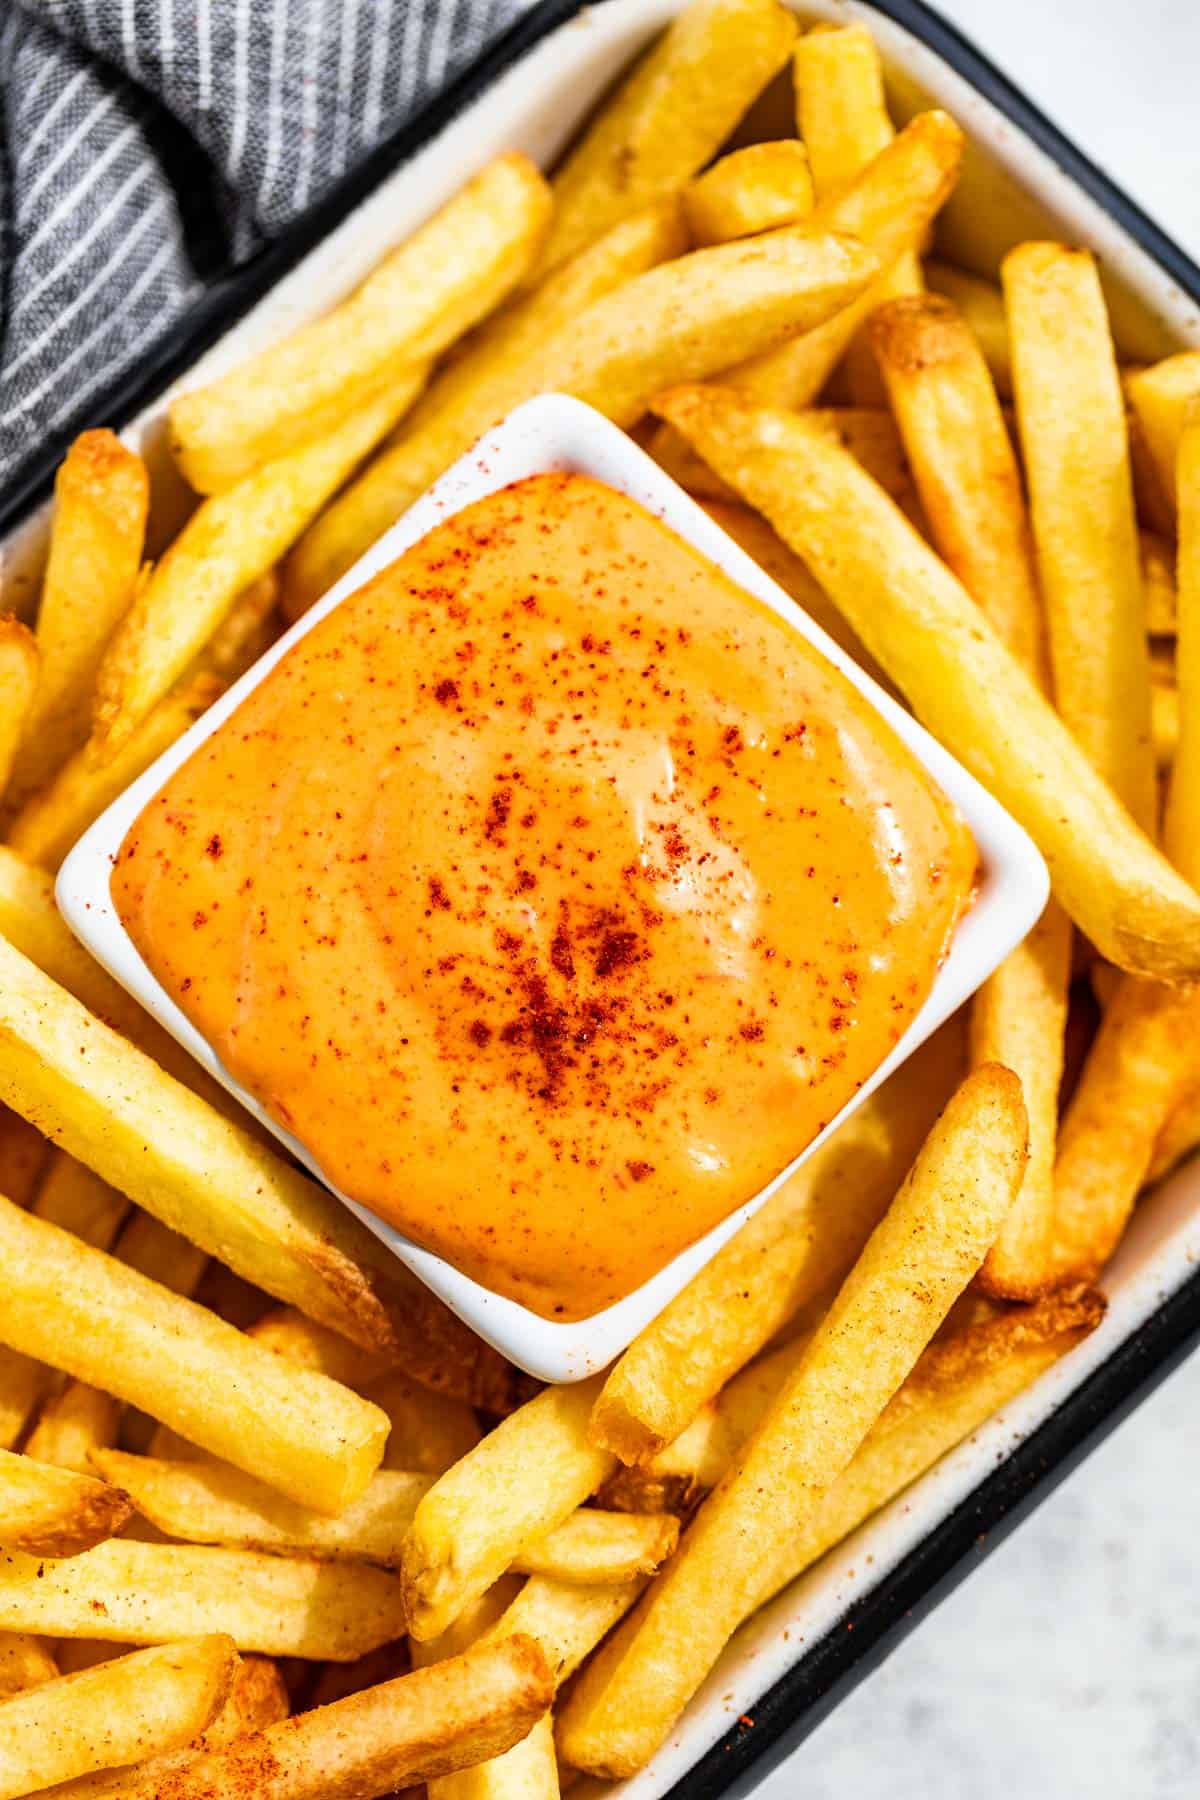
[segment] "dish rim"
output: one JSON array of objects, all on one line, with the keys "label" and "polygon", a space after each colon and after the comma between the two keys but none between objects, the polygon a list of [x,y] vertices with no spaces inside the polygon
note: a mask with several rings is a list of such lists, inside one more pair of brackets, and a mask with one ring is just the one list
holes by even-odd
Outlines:
[{"label": "dish rim", "polygon": [[[110,804],[67,854],[55,885],[58,908],[87,949],[171,1035],[470,1327],[528,1374],[553,1383],[578,1381],[607,1367],[736,1232],[898,1066],[971,995],[1033,926],[1050,893],[1046,864],[1025,831],[964,767],[864,671],[627,435],[590,407],[565,395],[547,394],[526,401],[471,447],[251,668]],[[208,1040],[187,1018],[139,954],[111,899],[111,868],[127,832],[162,787],[311,631],[359,589],[450,516],[517,479],[564,469],[588,475],[639,503],[819,650],[857,690],[959,810],[979,851],[980,875],[973,904],[959,924],[929,993],[900,1040],[826,1125],[774,1178],[636,1289],[599,1312],[570,1323],[555,1322],[463,1273],[448,1260],[425,1249],[331,1184],[300,1138],[282,1127],[226,1069]]]}]

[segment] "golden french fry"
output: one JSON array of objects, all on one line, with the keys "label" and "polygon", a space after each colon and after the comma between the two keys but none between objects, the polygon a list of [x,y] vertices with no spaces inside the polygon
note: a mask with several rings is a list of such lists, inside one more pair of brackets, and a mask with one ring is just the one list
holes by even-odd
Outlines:
[{"label": "golden french fry", "polygon": [[[990,374],[979,345],[953,303],[939,296],[923,296],[891,301],[871,315],[870,339],[909,458],[934,546],[1012,652],[1043,691],[1049,691],[1049,662],[1030,532],[1017,463]],[[1022,1081],[1030,1127],[1030,1154],[1021,1191],[986,1258],[980,1279],[990,1293],[1028,1299],[1052,1280],[1053,1171],[1071,954],[1071,924],[1052,902],[1032,934],[979,990],[972,1007],[972,1056],[975,1063],[997,1061],[1013,1069]]]},{"label": "golden french fry", "polygon": [[[364,1795],[389,1793],[501,1755],[530,1731],[551,1703],[554,1688],[543,1655],[527,1638],[478,1648],[299,1715],[197,1759],[171,1780],[170,1800],[336,1800],[363,1800]],[[135,1771],[121,1800],[166,1800],[156,1784],[142,1785]]]},{"label": "golden french fry", "polygon": [[1007,401],[1012,397],[1012,379],[1007,320],[1002,292],[997,284],[949,263],[930,259],[924,265],[924,277],[929,290],[950,300],[956,307],[975,337],[1000,397]]},{"label": "golden french fry", "polygon": [[134,1507],[128,1496],[102,1480],[43,1464],[28,1456],[0,1450],[0,1547],[48,1557],[71,1557],[113,1536],[130,1517]]},{"label": "golden french fry", "polygon": [[122,1404],[116,1397],[85,1382],[70,1379],[60,1392],[51,1395],[44,1403],[25,1445],[26,1454],[40,1462],[84,1474],[90,1470],[92,1452],[115,1442],[121,1421]]},{"label": "golden french fry", "polygon": [[1156,767],[1161,777],[1169,772],[1174,763],[1181,732],[1179,689],[1173,682],[1162,682],[1156,678],[1152,684],[1151,701],[1152,734]]},{"label": "golden french fry", "polygon": [[0,1701],[12,1695],[40,1685],[56,1677],[59,1671],[54,1659],[44,1642],[38,1638],[24,1633],[0,1633]]},{"label": "golden french fry", "polygon": [[1090,254],[1053,244],[1027,243],[1008,253],[1002,271],[1011,340],[1015,397],[1042,591],[1046,605],[1057,708],[1093,763],[1145,831],[1156,828],[1157,795],[1150,728],[1150,678],[1127,434],[1116,358],[1096,266]]},{"label": "golden french fry", "polygon": [[108,430],[91,430],[74,440],[57,474],[49,553],[35,629],[40,660],[36,689],[13,778],[13,790],[18,800],[45,783],[65,758],[88,738],[94,681],[107,642],[132,600],[143,550],[149,498],[149,479],[143,462]]},{"label": "golden french fry", "polygon": [[241,1649],[274,1655],[348,1661],[401,1635],[404,1628],[400,1584],[391,1572],[358,1564],[333,1564],[309,1558],[276,1556],[240,1549],[145,1542],[115,1537],[77,1556],[55,1562],[14,1552],[0,1553],[0,1628],[65,1637],[93,1638],[99,1629],[115,1642],[165,1642],[213,1632],[227,1633]]},{"label": "golden french fry", "polygon": [[324,1190],[186,1089],[84,1009],[0,937],[0,1097],[31,1118],[52,1138],[161,1220],[262,1288],[364,1345],[384,1349],[427,1384],[502,1412],[511,1404],[515,1378],[511,1366],[477,1339]]},{"label": "golden french fry", "polygon": [[[882,63],[870,31],[861,22],[835,26],[818,25],[800,37],[792,57],[799,129],[811,158],[814,188],[821,203],[843,193],[866,166],[893,140],[895,134],[884,97]],[[863,404],[879,404],[883,392],[869,344],[860,333],[849,345],[845,359],[845,377],[850,396]],[[916,248],[904,252],[873,289],[879,301],[923,291],[923,278]]]},{"label": "golden french fry", "polygon": [[32,1208],[37,1217],[68,1231],[96,1248],[105,1250],[111,1247],[130,1209],[128,1200],[82,1164],[60,1151],[54,1151],[41,1181]]},{"label": "golden french fry", "polygon": [[222,690],[216,677],[204,675],[178,685],[155,704],[109,760],[97,763],[87,746],[78,749],[64,761],[47,786],[30,797],[13,820],[8,836],[12,849],[28,861],[54,874],[67,853],[100,814],[147,768],[197,720]]},{"label": "golden french fry", "polygon": [[969,1074],[931,1132],[894,1204],[877,1228],[764,1421],[720,1487],[704,1505],[678,1551],[627,1626],[582,1676],[560,1717],[559,1742],[567,1760],[589,1773],[617,1777],[633,1773],[652,1755],[740,1622],[760,1600],[764,1583],[852,1458],[979,1265],[1019,1186],[1025,1157],[1025,1118],[1018,1080],[995,1065]]},{"label": "golden french fry", "polygon": [[678,1542],[678,1521],[663,1515],[642,1515],[630,1512],[609,1512],[583,1506],[542,1537],[525,1547],[513,1561],[514,1570],[580,1588],[624,1583],[653,1574],[673,1554]]},{"label": "golden french fry", "polygon": [[1142,437],[1156,476],[1156,490],[1167,510],[1168,522],[1175,513],[1177,488],[1176,471],[1180,444],[1189,407],[1200,397],[1200,350],[1190,350],[1176,354],[1150,366],[1129,373],[1125,379],[1125,391],[1138,423]]},{"label": "golden french fry", "polygon": [[399,1639],[370,1652],[350,1663],[326,1663],[305,1696],[306,1707],[313,1708],[326,1705],[408,1672],[412,1664],[407,1639]]},{"label": "golden french fry", "polygon": [[811,213],[814,203],[813,182],[806,148],[794,138],[750,145],[727,154],[688,185],[683,194],[685,214],[693,242],[699,247],[720,243],[796,222]]},{"label": "golden french fry", "polygon": [[631,213],[684,183],[712,158],[756,96],[785,64],[798,30],[792,14],[775,0],[693,0],[604,104],[553,177],[554,217],[546,244],[534,271],[539,277],[569,259]]},{"label": "golden french fry", "polygon": [[135,1762],[146,1756],[180,1749],[210,1724],[227,1701],[239,1663],[233,1644],[227,1637],[209,1636],[138,1652],[87,1671],[60,1677],[0,1703],[0,1796],[3,1800],[56,1786],[95,1771]]},{"label": "golden french fry", "polygon": [[200,493],[218,493],[233,487],[257,469],[340,427],[347,414],[407,379],[409,370],[437,356],[493,309],[525,274],[544,239],[551,213],[550,189],[532,162],[517,151],[494,158],[405,242],[394,248],[346,301],[206,386],[185,393],[170,405],[169,426],[173,452],[189,483]]},{"label": "golden french fry", "polygon": [[[919,114],[866,166],[846,190],[820,202],[809,222],[810,231],[847,232],[875,250],[885,271],[907,252],[916,249],[956,181],[963,150],[963,133],[945,112],[932,111]],[[881,294],[876,282],[863,295],[813,330],[770,352],[755,355],[724,372],[724,383],[765,404],[798,407],[811,406]]]},{"label": "golden french fry", "polygon": [[240,1658],[228,1699],[213,1721],[182,1749],[162,1752],[130,1766],[81,1777],[54,1789],[53,1800],[128,1800],[131,1793],[158,1796],[160,1800],[173,1791],[172,1783],[205,1752],[225,1747],[241,1737],[286,1718],[290,1710],[287,1692],[274,1661],[258,1655]]},{"label": "golden french fry", "polygon": [[388,1422],[379,1409],[325,1377],[291,1367],[208,1312],[90,1246],[2,1201],[0,1205],[0,1255],[9,1275],[0,1331],[2,1341],[142,1408],[198,1444],[252,1472],[290,1496],[334,1513],[361,1495],[381,1457]]},{"label": "golden french fry", "polygon": [[1159,533],[1143,529],[1139,533],[1140,561],[1145,608],[1145,627],[1150,636],[1173,637],[1176,631],[1177,615],[1175,552],[1173,544]]},{"label": "golden french fry", "polygon": [[1200,971],[1200,899],[1144,836],[960,584],[853,459],[794,414],[754,408],[728,390],[694,387],[658,399],[655,409],[678,427],[799,552],[924,721],[1024,825],[1047,858],[1061,903],[1108,960],[1165,982],[1193,979]]},{"label": "golden french fry", "polygon": [[39,1131],[11,1109],[0,1106],[0,1192],[6,1193],[19,1205],[26,1206],[32,1201],[53,1155],[52,1147]]},{"label": "golden french fry", "polygon": [[558,1525],[597,1489],[614,1467],[614,1458],[588,1441],[587,1424],[602,1378],[595,1377],[572,1386],[548,1388],[510,1416],[437,1481],[419,1504],[403,1553],[403,1576],[409,1632],[418,1641],[439,1635],[470,1601],[483,1594],[526,1546]]},{"label": "golden french fry", "polygon": [[485,1633],[485,1642],[499,1643],[518,1635],[534,1640],[542,1650],[558,1684],[565,1683],[606,1634],[633,1606],[647,1585],[645,1578],[591,1586],[579,1586],[536,1574],[527,1580],[498,1621]]},{"label": "golden french fry", "polygon": [[915,1052],[780,1189],[640,1334],[607,1376],[590,1425],[596,1441],[630,1464],[651,1456],[678,1437],[698,1412],[799,1310],[841,1281],[891,1201],[930,1126],[962,1073],[962,1035],[951,1025]]},{"label": "golden french fry", "polygon": [[29,1420],[51,1380],[51,1371],[42,1364],[13,1350],[0,1342],[0,1448],[10,1449],[21,1440]]},{"label": "golden french fry", "polygon": [[1179,735],[1163,828],[1164,848],[1176,866],[1192,879],[1200,879],[1200,405],[1198,401],[1181,436],[1178,457],[1177,504],[1179,523],[1177,622],[1175,672],[1179,696]]},{"label": "golden french fry", "polygon": [[35,638],[28,628],[10,614],[0,614],[0,796],[8,789],[33,704],[38,679],[39,653]]},{"label": "golden french fry", "polygon": [[180,1463],[133,1455],[114,1449],[98,1449],[92,1456],[93,1466],[127,1495],[138,1512],[169,1537],[193,1543],[215,1544],[289,1554],[298,1552],[336,1562],[365,1562],[388,1568],[399,1567],[403,1537],[432,1478],[416,1474],[377,1472],[361,1495],[333,1519],[300,1502],[281,1496],[261,1481],[227,1464],[205,1460]]},{"label": "golden french fry", "polygon": [[389,1357],[363,1348],[291,1307],[271,1310],[250,1327],[248,1335],[289,1362],[322,1374],[349,1387],[361,1389],[385,1374],[389,1366]]},{"label": "golden french fry", "polygon": [[111,760],[203,649],[235,605],[242,592],[271,569],[339,487],[408,408],[424,383],[428,368],[400,371],[383,392],[352,412],[328,434],[265,465],[228,490],[202,502],[152,572],[110,640],[96,678],[93,730],[87,753],[95,763]]},{"label": "golden french fry", "polygon": [[134,1208],[113,1248],[113,1256],[127,1267],[173,1293],[190,1299],[194,1296],[208,1261],[207,1254],[199,1247],[166,1226],[158,1218]]},{"label": "golden french fry", "polygon": [[631,426],[646,409],[655,391],[684,370],[698,380],[725,366],[749,347],[768,348],[835,312],[862,290],[879,265],[872,253],[846,239],[791,226],[756,238],[703,249],[654,267],[602,295],[523,354],[506,360],[489,379],[449,393],[341,494],[289,559],[284,578],[292,616],[321,594],[482,433],[518,403],[544,392],[563,392],[589,403],[620,425]]},{"label": "golden french fry", "polygon": [[272,569],[248,586],[238,597],[230,611],[208,641],[197,660],[196,673],[209,673],[225,684],[230,684],[241,676],[275,640],[283,626],[279,613],[280,585],[277,571]]},{"label": "golden french fry", "polygon": [[1148,1183],[1156,1182],[1168,1173],[1184,1158],[1190,1156],[1200,1144],[1200,1085],[1196,1085],[1176,1103],[1159,1133],[1145,1178]]},{"label": "golden french fry", "polygon": [[417,1471],[431,1475],[442,1474],[476,1445],[482,1436],[473,1408],[461,1401],[432,1393],[411,1380],[403,1371],[395,1370],[366,1386],[363,1393],[386,1413],[391,1425],[382,1465],[384,1469]]}]

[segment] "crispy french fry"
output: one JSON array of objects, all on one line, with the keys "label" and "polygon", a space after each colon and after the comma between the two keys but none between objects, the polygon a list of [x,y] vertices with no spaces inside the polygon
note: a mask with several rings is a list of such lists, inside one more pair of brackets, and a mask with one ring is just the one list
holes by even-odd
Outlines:
[{"label": "crispy french fry", "polygon": [[785,139],[750,145],[725,155],[684,189],[683,202],[690,233],[697,247],[719,243],[793,223],[807,216],[814,207],[814,192],[807,151],[796,139]]},{"label": "crispy french fry", "polygon": [[1145,1179],[1149,1183],[1158,1181],[1200,1145],[1200,1086],[1195,1086],[1176,1103],[1159,1133]]},{"label": "crispy french fry", "polygon": [[[831,407],[805,409],[805,417],[815,426],[824,427],[853,454],[889,494],[909,510],[915,497],[913,478],[892,416],[881,408]],[[700,499],[737,502],[737,495],[713,473],[685,440],[668,425],[658,425],[647,443],[648,452],[674,479]],[[841,618],[826,600],[823,611],[835,620]],[[815,588],[812,578],[806,574],[800,578],[808,591]],[[776,554],[790,556],[783,545]],[[763,526],[768,539],[775,537]]]},{"label": "crispy french fry", "polygon": [[101,1448],[92,1455],[93,1466],[128,1495],[133,1507],[167,1536],[192,1543],[215,1544],[287,1554],[298,1552],[336,1562],[365,1562],[388,1568],[399,1567],[402,1542],[419,1502],[430,1485],[429,1476],[379,1471],[361,1495],[333,1519],[298,1501],[285,1498],[260,1481],[227,1464],[208,1461],[178,1463]]},{"label": "crispy french fry", "polygon": [[523,1548],[557,1526],[597,1489],[614,1467],[614,1458],[588,1441],[587,1421],[603,1378],[595,1377],[573,1386],[548,1388],[514,1413],[435,1483],[418,1507],[403,1553],[403,1576],[409,1632],[419,1641],[439,1635],[468,1603],[486,1591]]},{"label": "crispy french fry", "polygon": [[604,294],[534,347],[495,370],[493,379],[449,393],[341,494],[288,560],[284,576],[288,608],[292,617],[317,597],[483,432],[515,405],[542,392],[564,392],[591,404],[617,423],[629,427],[644,413],[655,391],[686,368],[698,380],[725,366],[748,347],[768,348],[834,313],[863,289],[879,265],[873,253],[844,239],[801,226],[694,252],[650,269]]},{"label": "crispy french fry", "polygon": [[142,1542],[115,1537],[78,1556],[54,1562],[14,1552],[0,1553],[0,1628],[42,1632],[53,1636],[93,1638],[99,1629],[115,1642],[164,1642],[212,1632],[228,1633],[241,1649],[274,1655],[348,1661],[402,1634],[404,1626],[399,1582],[391,1572],[362,1565],[337,1565],[308,1558],[275,1556],[242,1549]]},{"label": "crispy french fry", "polygon": [[7,1800],[67,1782],[93,1771],[135,1762],[146,1756],[180,1749],[211,1723],[228,1699],[239,1662],[233,1645],[227,1637],[212,1636],[141,1651],[91,1670],[59,1678],[0,1703],[0,1798]]},{"label": "crispy french fry", "polygon": [[109,430],[91,430],[74,440],[57,474],[49,553],[35,629],[40,660],[36,689],[13,778],[13,789],[18,799],[44,784],[65,758],[88,738],[93,686],[106,643],[132,601],[143,550],[150,484],[144,463]]},{"label": "crispy french fry", "polygon": [[400,371],[383,392],[355,410],[326,435],[263,466],[230,489],[203,502],[153,570],[112,637],[97,673],[92,733],[87,753],[95,763],[111,760],[200,653],[248,587],[270,570],[357,466],[408,409],[426,380],[427,367]]},{"label": "crispy french fry", "polygon": [[128,1200],[82,1164],[60,1151],[52,1153],[32,1207],[35,1216],[72,1233],[97,1249],[108,1250],[114,1242],[130,1209]]},{"label": "crispy french fry", "polygon": [[924,265],[925,282],[930,291],[943,296],[954,304],[972,332],[984,357],[998,393],[1003,400],[1010,400],[1012,395],[1012,379],[1007,320],[1002,292],[997,284],[952,264],[930,259]]},{"label": "crispy french fry", "polygon": [[28,628],[10,614],[0,614],[0,796],[8,789],[15,767],[19,749],[33,705],[38,678],[39,652],[35,638]]},{"label": "crispy french fry", "polygon": [[1095,766],[1145,831],[1156,828],[1157,796],[1150,729],[1150,677],[1124,404],[1105,304],[1092,255],[1053,244],[1021,244],[1005,258],[1002,272],[1010,332],[1016,405],[1042,590],[1046,605],[1057,708]]},{"label": "crispy french fry", "polygon": [[910,1057],[711,1260],[632,1344],[606,1378],[590,1427],[597,1441],[630,1464],[651,1456],[678,1437],[700,1410],[799,1310],[842,1279],[891,1201],[930,1126],[963,1071],[962,1035],[952,1026],[939,1033]]},{"label": "crispy french fry", "polygon": [[1178,687],[1172,682],[1168,683],[1155,679],[1152,686],[1151,699],[1152,734],[1156,767],[1161,777],[1169,772],[1174,762],[1180,738],[1180,697]]},{"label": "crispy french fry", "polygon": [[659,398],[655,409],[675,423],[801,555],[925,722],[1025,825],[1049,863],[1060,901],[1109,961],[1164,981],[1187,981],[1200,973],[1200,900],[1140,831],[963,588],[854,460],[795,415],[751,407],[730,391],[696,387]]},{"label": "crispy french fry", "polygon": [[603,1511],[583,1506],[542,1537],[525,1547],[513,1561],[514,1570],[579,1587],[619,1584],[653,1574],[673,1554],[678,1542],[678,1521],[667,1516]]},{"label": "crispy french fry", "polygon": [[[857,22],[836,26],[818,25],[800,37],[792,57],[799,129],[809,153],[816,196],[822,204],[842,193],[895,136],[884,95],[882,65],[874,39],[865,25]],[[860,333],[847,347],[844,372],[851,397],[863,404],[879,404],[883,392],[869,344]],[[916,247],[906,250],[878,281],[873,291],[878,300],[922,292],[923,280]]]},{"label": "crispy french fry", "polygon": [[102,1480],[42,1464],[31,1457],[0,1450],[0,1547],[48,1557],[71,1557],[113,1536],[130,1517],[134,1507],[128,1496]]},{"label": "crispy french fry", "polygon": [[52,1395],[45,1401],[25,1445],[26,1454],[43,1463],[84,1474],[90,1470],[93,1451],[115,1442],[122,1416],[122,1404],[116,1397],[85,1382],[70,1379],[60,1392]]},{"label": "crispy french fry", "polygon": [[626,216],[688,180],[712,158],[756,96],[785,64],[798,29],[790,12],[774,0],[693,0],[604,104],[553,178],[554,219],[535,273],[540,277],[575,255]]},{"label": "crispy french fry", "polygon": [[382,1467],[391,1470],[412,1470],[440,1476],[478,1443],[482,1434],[473,1409],[464,1402],[434,1395],[411,1380],[403,1371],[395,1370],[364,1388],[365,1395],[386,1413],[391,1425]]},{"label": "crispy french fry", "polygon": [[1152,636],[1173,637],[1176,631],[1177,613],[1175,550],[1171,542],[1158,533],[1143,529],[1139,534],[1140,562],[1145,608],[1146,631]]},{"label": "crispy french fry", "polygon": [[30,1203],[40,1184],[53,1153],[51,1146],[38,1130],[18,1114],[6,1107],[0,1107],[0,1190],[22,1207]]},{"label": "crispy french fry", "polygon": [[233,487],[257,469],[340,427],[347,413],[407,379],[407,371],[434,358],[491,311],[524,275],[540,248],[551,217],[550,189],[536,168],[521,152],[509,152],[492,160],[411,237],[390,252],[359,288],[336,308],[203,387],[184,394],[170,405],[169,426],[173,452],[189,483],[200,493],[217,493]]},{"label": "crispy french fry", "polygon": [[0,1633],[0,1700],[37,1686],[56,1677],[59,1671],[54,1659],[46,1645],[40,1638],[22,1633]]},{"label": "crispy french fry", "polygon": [[35,1356],[148,1411],[196,1443],[308,1504],[334,1513],[361,1495],[381,1457],[388,1422],[380,1410],[323,1376],[292,1368],[216,1317],[123,1264],[5,1202],[0,1202],[0,1256],[9,1273],[0,1337],[23,1354]]},{"label": "crispy french fry", "polygon": [[[935,548],[1042,691],[1049,691],[1050,671],[1031,537],[1016,459],[987,365],[973,334],[953,303],[936,295],[890,301],[872,314],[869,335],[909,458]],[[1030,1153],[1022,1189],[985,1261],[980,1280],[993,1294],[1028,1299],[1052,1280],[1053,1174],[1071,953],[1071,922],[1052,902],[1033,932],[979,991],[972,1006],[972,1061],[997,1061],[1015,1070],[1022,1082],[1030,1126]]]},{"label": "crispy french fry", "polygon": [[7,1345],[0,1343],[0,1448],[10,1449],[21,1440],[28,1422],[51,1379],[51,1373],[44,1364],[10,1349]]},{"label": "crispy french fry", "polygon": [[484,1635],[487,1642],[498,1643],[518,1635],[532,1639],[542,1649],[559,1685],[565,1683],[613,1626],[630,1610],[646,1587],[645,1578],[591,1586],[579,1586],[536,1574],[527,1581],[499,1619]]},{"label": "crispy french fry", "polygon": [[208,641],[197,660],[195,672],[215,675],[222,683],[229,684],[239,678],[273,642],[283,626],[279,613],[280,585],[277,571],[272,569],[248,586],[238,597],[230,611]]},{"label": "crispy french fry", "polygon": [[560,1717],[559,1740],[566,1759],[591,1774],[630,1775],[652,1756],[742,1618],[759,1602],[764,1582],[854,1455],[980,1263],[1019,1185],[1025,1156],[1025,1119],[1018,1080],[995,1065],[969,1074],[930,1134],[903,1188],[874,1234],[763,1423],[686,1535],[680,1549],[611,1649],[583,1674]]},{"label": "crispy french fry", "polygon": [[1164,848],[1176,866],[1192,879],[1200,879],[1200,401],[1196,404],[1179,442],[1177,500],[1179,520],[1177,627],[1175,670],[1179,696],[1179,736],[1163,828]]},{"label": "crispy french fry", "polygon": [[[550,1705],[554,1687],[544,1658],[534,1643],[520,1638],[479,1648],[300,1715],[203,1756],[173,1778],[169,1800],[325,1800],[361,1800],[369,1794],[386,1794],[500,1755],[527,1734]],[[134,1771],[121,1800],[166,1800],[156,1784],[143,1785]]]},{"label": "crispy french fry", "polygon": [[157,702],[123,742],[111,759],[98,763],[85,745],[68,757],[46,787],[31,796],[14,819],[8,835],[12,848],[27,861],[53,874],[81,835],[119,795],[203,714],[222,689],[215,676],[203,675],[178,685]]},{"label": "crispy french fry", "polygon": [[271,1309],[250,1328],[247,1334],[289,1362],[320,1373],[349,1387],[360,1389],[386,1374],[390,1360],[384,1355],[364,1349],[291,1307]]},{"label": "crispy french fry", "polygon": [[516,299],[489,320],[435,377],[413,411],[344,498],[336,499],[302,538],[287,562],[282,608],[292,621],[344,574],[381,531],[457,453],[529,392],[528,366],[550,340],[595,302],[628,280],[682,254],[688,246],[679,199],[671,195],[620,223],[528,294]]},{"label": "crispy french fry", "polygon": [[132,1783],[138,1794],[155,1794],[162,1800],[173,1791],[171,1784],[205,1752],[223,1748],[239,1738],[286,1718],[290,1710],[287,1693],[275,1663],[267,1657],[251,1656],[240,1658],[229,1696],[214,1720],[182,1749],[163,1752],[131,1766],[88,1775],[54,1789],[54,1800],[127,1800]]},{"label": "crispy french fry", "polygon": [[384,1350],[427,1384],[502,1412],[513,1402],[513,1369],[457,1321],[413,1276],[407,1279],[393,1257],[331,1197],[245,1131],[220,1115],[87,1012],[9,944],[0,939],[0,1095],[115,1186],[276,1298],[293,1303],[352,1340]]},{"label": "crispy french fry", "polygon": [[[844,192],[820,203],[809,221],[809,229],[847,231],[874,249],[886,269],[919,243],[957,178],[963,143],[962,132],[946,114],[934,111],[918,115],[862,172]],[[877,283],[821,325],[773,351],[751,357],[724,372],[723,382],[760,403],[800,408],[812,405],[879,298]]]},{"label": "crispy french fry", "polygon": [[1125,391],[1135,415],[1157,478],[1156,487],[1167,509],[1168,520],[1174,514],[1177,490],[1176,469],[1180,443],[1189,407],[1200,397],[1200,350],[1180,352],[1150,366],[1129,373],[1125,380]]}]

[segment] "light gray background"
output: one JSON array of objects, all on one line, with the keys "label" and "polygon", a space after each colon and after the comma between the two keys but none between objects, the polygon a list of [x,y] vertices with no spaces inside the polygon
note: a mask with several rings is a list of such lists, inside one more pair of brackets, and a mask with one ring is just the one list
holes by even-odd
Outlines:
[{"label": "light gray background", "polygon": [[[755,1800],[1085,1800],[1198,1800],[1200,1781],[1200,1360],[1183,1367],[871,1676],[760,1790]],[[941,9],[1200,260],[1200,0],[940,0]]]}]

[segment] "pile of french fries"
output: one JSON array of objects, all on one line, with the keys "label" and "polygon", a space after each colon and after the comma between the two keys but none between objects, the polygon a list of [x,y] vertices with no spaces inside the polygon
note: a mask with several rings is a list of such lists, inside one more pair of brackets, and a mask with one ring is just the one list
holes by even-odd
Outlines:
[{"label": "pile of french fries", "polygon": [[[1123,367],[1093,257],[1057,243],[1016,244],[995,281],[931,255],[932,229],[958,175],[963,135],[940,111],[893,129],[874,43],[860,24],[802,29],[777,0],[694,0],[603,106],[550,181],[516,153],[493,161],[331,313],[170,407],[170,437],[194,510],[152,565],[156,498],[141,460],[105,429],[85,433],[62,463],[37,619],[0,621],[0,1265],[0,1800],[29,1793],[349,1800],[428,1782],[431,1800],[550,1800],[571,1780],[631,1775],[653,1756],[740,1623],[1095,1329],[1105,1305],[1096,1287],[1142,1191],[1200,1140],[1200,351]],[[52,872],[84,828],[476,439],[516,403],[546,390],[573,393],[631,432],[794,597],[909,706],[1030,830],[1051,867],[1055,895],[1037,928],[976,996],[806,1163],[607,1371],[577,1386],[537,1391],[418,1285],[332,1197],[290,1163],[75,941],[54,909]],[[767,89],[758,142],[738,126]]]}]

